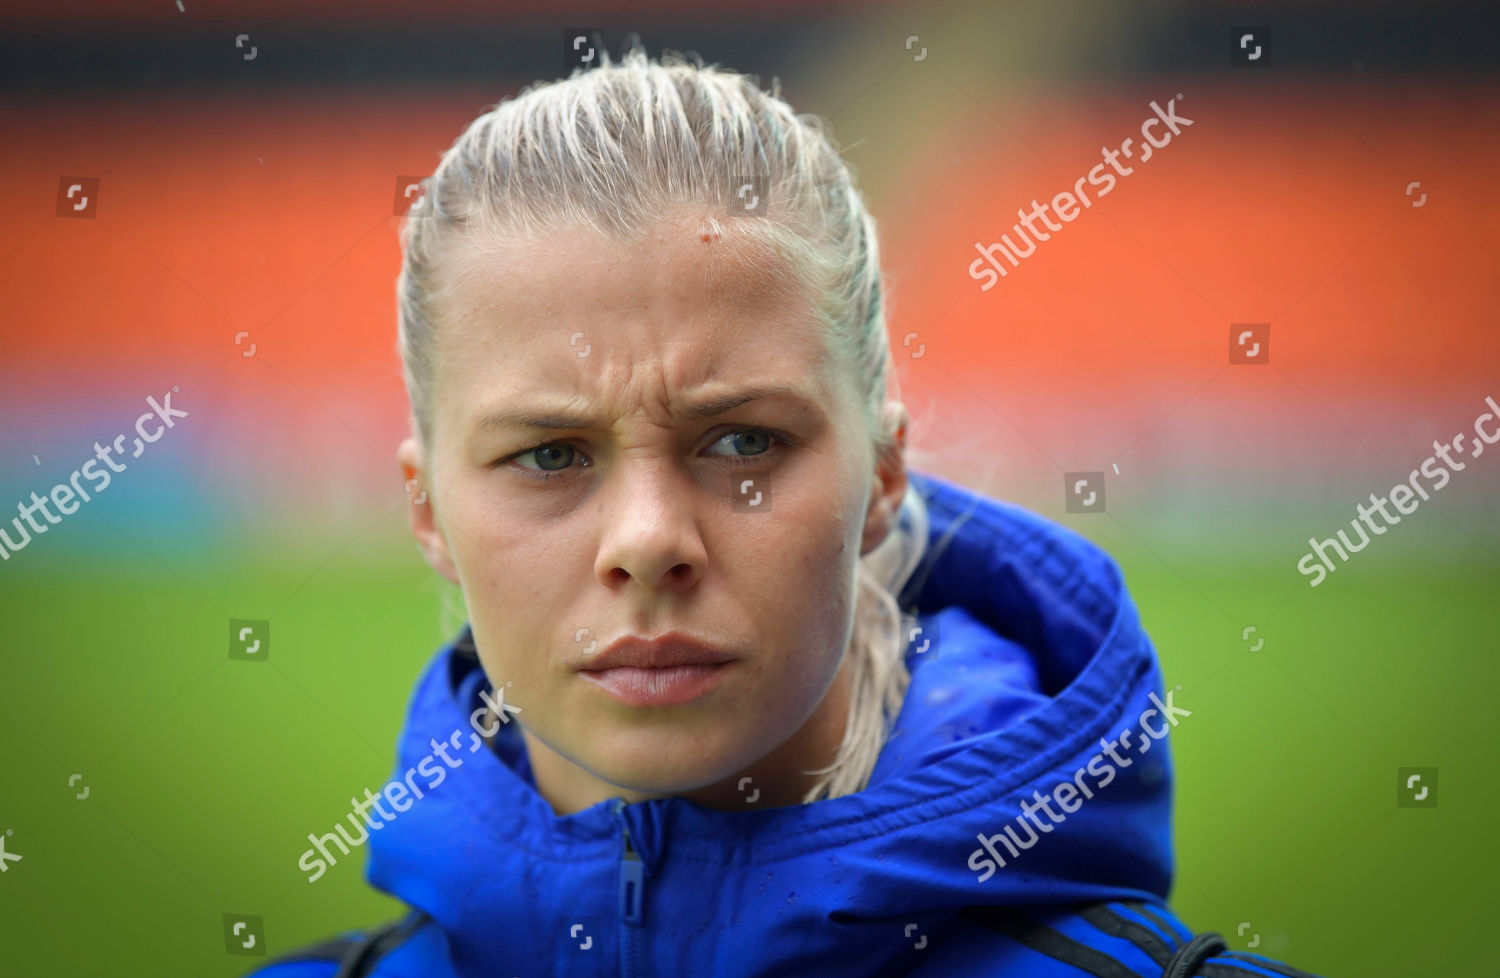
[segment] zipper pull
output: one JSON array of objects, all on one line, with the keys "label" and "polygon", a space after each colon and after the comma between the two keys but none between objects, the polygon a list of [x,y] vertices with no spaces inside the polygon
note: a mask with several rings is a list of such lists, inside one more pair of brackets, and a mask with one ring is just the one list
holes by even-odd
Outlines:
[{"label": "zipper pull", "polygon": [[619,909],[620,916],[627,923],[637,927],[641,924],[642,889],[644,876],[642,860],[632,845],[628,824],[622,812],[626,802],[618,797],[613,804],[613,812],[620,823],[623,836],[623,849],[620,866]]}]

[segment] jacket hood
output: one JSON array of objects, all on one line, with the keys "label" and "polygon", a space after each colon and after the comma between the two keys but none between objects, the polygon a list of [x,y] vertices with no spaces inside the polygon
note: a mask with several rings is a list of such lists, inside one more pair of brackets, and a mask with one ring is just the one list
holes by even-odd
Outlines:
[{"label": "jacket hood", "polygon": [[[423,787],[426,795],[370,836],[370,884],[428,913],[441,928],[457,975],[510,974],[517,961],[561,961],[556,974],[871,974],[913,957],[914,933],[938,933],[967,906],[1035,906],[1093,901],[1165,899],[1170,889],[1172,764],[1167,740],[1164,704],[1159,666],[1113,559],[1077,533],[1021,508],[913,470],[908,477],[930,509],[929,549],[898,601],[921,625],[906,653],[912,677],[901,712],[865,791],[788,808],[722,812],[677,797],[627,804],[616,798],[559,818],[536,790],[516,722],[506,723],[486,750],[470,724],[488,684],[463,635],[437,652],[415,688],[393,778]],[[1163,737],[1123,738],[1154,713]],[[445,740],[456,766],[434,762],[434,749]]]}]

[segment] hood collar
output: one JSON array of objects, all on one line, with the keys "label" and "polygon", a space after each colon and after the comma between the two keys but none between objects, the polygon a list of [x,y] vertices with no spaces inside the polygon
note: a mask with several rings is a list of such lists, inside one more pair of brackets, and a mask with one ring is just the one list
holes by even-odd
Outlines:
[{"label": "hood collar", "polygon": [[[1029,804],[1077,775],[1101,750],[1101,741],[1133,727],[1163,689],[1158,665],[1114,560],[1085,538],[1036,514],[914,470],[908,477],[929,505],[931,545],[898,601],[918,616],[929,650],[906,653],[913,677],[901,711],[865,791],[784,809],[721,812],[675,797],[630,804],[611,800],[559,818],[536,790],[517,726],[506,724],[486,751],[469,724],[487,686],[466,631],[432,658],[413,694],[393,779],[410,782],[412,770],[443,770],[445,784],[417,775],[426,796],[371,836],[368,876],[373,885],[431,914],[446,931],[456,959],[479,965],[509,939],[513,948],[562,920],[588,916],[605,934],[631,914],[737,915],[752,932],[760,918],[769,933],[796,917],[825,923],[839,912],[865,918],[953,913],[966,905],[1032,905],[1102,899],[1166,898],[1171,882],[1171,758],[1165,739],[1130,758],[1078,808],[996,872],[979,873],[972,858]],[[793,894],[788,905],[758,910],[767,881]],[[629,873],[638,873],[635,907],[615,898]],[[435,746],[446,739],[458,767],[432,763]],[[625,833],[640,866],[623,862]],[[711,927],[702,940],[725,939]],[[684,953],[680,933],[671,954]],[[718,894],[704,903],[704,885]]]}]

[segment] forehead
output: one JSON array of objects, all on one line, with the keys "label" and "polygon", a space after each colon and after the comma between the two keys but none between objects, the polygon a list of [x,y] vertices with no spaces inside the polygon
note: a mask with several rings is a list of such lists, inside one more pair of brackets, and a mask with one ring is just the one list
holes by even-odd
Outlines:
[{"label": "forehead", "polygon": [[667,393],[704,384],[795,383],[818,391],[831,386],[833,359],[815,313],[812,293],[794,273],[786,256],[741,231],[731,219],[714,235],[704,215],[687,214],[667,219],[632,243],[621,242],[573,227],[532,238],[498,237],[459,239],[440,260],[442,296],[435,316],[434,403],[439,414],[463,425],[480,406],[477,400],[530,392],[573,397],[597,404],[610,397],[639,396],[648,377]]}]

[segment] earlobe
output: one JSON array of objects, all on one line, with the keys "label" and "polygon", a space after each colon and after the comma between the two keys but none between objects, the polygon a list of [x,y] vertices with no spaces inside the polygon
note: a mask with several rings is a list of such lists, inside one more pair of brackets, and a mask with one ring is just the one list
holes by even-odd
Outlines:
[{"label": "earlobe", "polygon": [[894,527],[907,487],[907,478],[905,460],[905,443],[909,417],[905,408],[898,402],[889,402],[886,407],[885,422],[895,434],[895,444],[877,462],[870,503],[865,524],[861,555],[867,554],[882,543]]},{"label": "earlobe", "polygon": [[455,584],[460,583],[446,540],[436,518],[434,502],[427,481],[423,476],[425,469],[420,445],[414,438],[408,437],[402,441],[397,451],[397,460],[402,474],[407,500],[409,526],[426,560],[436,571]]}]

